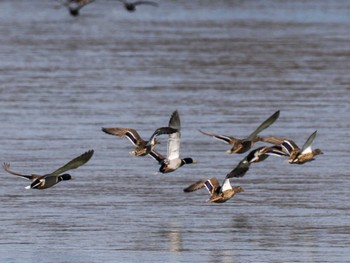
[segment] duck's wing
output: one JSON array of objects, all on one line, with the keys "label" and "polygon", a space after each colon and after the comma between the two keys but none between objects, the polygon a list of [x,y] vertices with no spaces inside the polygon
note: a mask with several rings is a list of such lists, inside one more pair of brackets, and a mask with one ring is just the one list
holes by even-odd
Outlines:
[{"label": "duck's wing", "polygon": [[150,1],[137,1],[132,4],[136,5],[140,5],[142,4],[151,5],[157,7],[158,7],[158,3]]},{"label": "duck's wing", "polygon": [[226,175],[226,178],[239,177],[243,177],[249,169],[251,164],[247,159],[247,157],[244,157],[232,171]]},{"label": "duck's wing", "polygon": [[210,194],[212,194],[218,192],[221,187],[217,179],[217,178],[214,177],[209,179],[204,182],[204,185],[207,189]]},{"label": "duck's wing", "polygon": [[203,184],[207,181],[207,179],[203,179],[201,180],[200,180],[192,184],[184,189],[184,192],[189,193],[187,192],[192,192],[202,188],[206,185]]},{"label": "duck's wing", "polygon": [[96,0],[79,0],[75,2],[78,4],[79,9],[85,6],[86,5],[87,5],[95,1]]},{"label": "duck's wing", "polygon": [[29,175],[21,174],[14,172],[10,170],[10,163],[4,163],[3,165],[3,169],[7,172],[13,175],[19,176],[26,179],[34,181],[32,180],[34,180],[42,176],[38,175],[34,175],[34,174]]},{"label": "duck's wing", "polygon": [[278,145],[282,144],[285,140],[289,140],[287,138],[281,137],[270,136],[266,136],[264,137],[259,137],[259,141],[264,142],[270,143],[271,144]]},{"label": "duck's wing", "polygon": [[149,154],[148,155],[154,159],[160,164],[162,163],[162,161],[166,159],[165,157],[158,152],[154,150],[151,150]]},{"label": "duck's wing", "polygon": [[169,134],[167,152],[167,158],[170,160],[176,159],[180,157],[180,133],[178,132],[174,132],[176,133]]},{"label": "duck's wing", "polygon": [[95,1],[96,0],[62,0],[61,3],[69,9],[75,10],[79,10],[86,5],[87,5]]},{"label": "duck's wing", "polygon": [[57,176],[69,170],[75,169],[88,162],[92,156],[94,152],[94,150],[90,150],[73,159],[69,162],[63,166],[51,173],[50,176]]},{"label": "duck's wing", "polygon": [[176,159],[180,157],[180,141],[181,133],[180,135],[181,124],[179,114],[177,110],[172,113],[171,118],[170,118],[168,127],[178,130],[176,132],[169,134],[168,142],[167,146],[167,157],[169,160]]},{"label": "duck's wing", "polygon": [[212,137],[219,140],[223,141],[228,144],[235,144],[238,140],[238,139],[231,136],[215,134],[213,133],[205,132],[201,130],[199,130],[202,134]]},{"label": "duck's wing", "polygon": [[280,156],[278,157],[284,156],[288,156],[290,155],[286,153],[283,149],[281,145],[273,145],[275,146],[268,147],[264,147],[263,152],[263,154],[269,155]]},{"label": "duck's wing", "polygon": [[154,141],[157,136],[164,134],[171,134],[177,132],[177,129],[174,129],[170,127],[162,127],[155,130],[155,131],[150,138],[147,143],[147,145],[149,145],[153,143],[154,145]]},{"label": "duck's wing", "polygon": [[267,119],[257,128],[245,139],[250,140],[254,140],[260,132],[267,128],[277,120],[279,116],[280,112],[281,111],[277,111]]},{"label": "duck's wing", "polygon": [[232,184],[231,186],[230,179],[228,178],[226,178],[223,183],[222,188],[221,186],[221,191],[224,192],[224,191],[232,189]]},{"label": "duck's wing", "polygon": [[273,155],[271,154],[275,153],[275,155],[279,155],[279,151],[280,149],[281,151],[286,154],[282,154],[279,156],[283,155],[287,155],[290,156],[292,152],[299,151],[299,148],[293,140],[282,137],[269,136],[267,137],[260,137],[259,140],[263,142],[265,142],[273,144],[278,147],[271,147],[271,151],[266,153]]},{"label": "duck's wing", "polygon": [[144,141],[140,136],[137,131],[131,128],[102,128],[102,131],[108,134],[120,137],[125,137],[129,139],[131,143],[135,146],[137,146],[143,143],[144,143]]},{"label": "duck's wing", "polygon": [[300,149],[296,144],[294,141],[287,139],[283,141],[280,146],[282,147],[283,152],[284,152],[289,156],[290,156],[300,151]]},{"label": "duck's wing", "polygon": [[168,126],[171,128],[176,129],[179,131],[180,131],[181,127],[181,123],[178,111],[177,110],[173,112],[170,118]]},{"label": "duck's wing", "polygon": [[317,134],[317,130],[311,134],[303,146],[300,151],[302,154],[311,153],[312,151],[312,150],[311,146]]}]

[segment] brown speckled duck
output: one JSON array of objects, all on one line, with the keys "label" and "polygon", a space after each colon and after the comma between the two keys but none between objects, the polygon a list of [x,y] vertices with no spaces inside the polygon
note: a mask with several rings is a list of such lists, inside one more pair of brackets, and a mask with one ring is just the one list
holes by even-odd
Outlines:
[{"label": "brown speckled duck", "polygon": [[169,127],[163,127],[156,129],[148,141],[143,140],[135,129],[127,128],[102,128],[102,131],[108,134],[120,137],[125,137],[129,139],[131,143],[135,146],[135,150],[129,153],[133,156],[145,156],[149,154],[153,149],[155,145],[159,143],[159,141],[155,138],[159,135],[164,134],[171,134],[176,132],[177,130],[173,128]]},{"label": "brown speckled duck", "polygon": [[53,172],[49,174],[43,175],[35,175],[37,174],[26,175],[17,173],[10,170],[10,163],[3,163],[3,169],[7,172],[11,174],[25,178],[33,181],[31,185],[24,188],[29,189],[46,189],[51,187],[62,181],[74,179],[70,174],[62,174],[69,170],[75,169],[79,167],[89,161],[95,151],[90,150],[75,158],[63,166],[59,168]]},{"label": "brown speckled duck", "polygon": [[279,116],[280,112],[281,111],[277,111],[267,119],[257,128],[248,136],[246,138],[242,139],[230,136],[211,133],[206,132],[199,130],[199,131],[205,135],[218,139],[227,143],[233,145],[231,149],[226,152],[231,154],[235,153],[239,154],[247,152],[259,139],[258,134],[275,122]]},{"label": "brown speckled duck", "polygon": [[317,132],[318,131],[314,131],[309,137],[305,143],[302,148],[298,147],[296,143],[293,141],[289,139],[278,137],[272,137],[274,136],[266,137],[261,137],[260,139],[261,141],[271,143],[276,145],[280,145],[280,147],[282,147],[283,152],[289,157],[288,162],[292,164],[303,164],[307,162],[313,161],[315,156],[319,155],[324,153],[319,149],[312,150],[311,146],[316,136]]},{"label": "brown speckled duck", "polygon": [[209,202],[220,203],[226,202],[228,200],[232,198],[238,193],[244,192],[243,188],[239,186],[232,187],[229,178],[225,179],[222,186],[218,182],[217,178],[213,177],[214,178],[200,180],[184,189],[184,192],[188,193],[191,192],[195,191],[204,187],[209,191],[210,197],[207,201]]}]

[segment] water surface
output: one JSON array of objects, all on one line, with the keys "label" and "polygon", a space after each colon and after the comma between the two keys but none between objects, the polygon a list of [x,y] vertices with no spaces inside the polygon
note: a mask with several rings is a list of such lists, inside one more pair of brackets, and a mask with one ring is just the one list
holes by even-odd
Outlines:
[{"label": "water surface", "polygon": [[[0,242],[0,260],[4,262],[168,262],[347,262],[349,257],[350,217],[348,158],[350,91],[349,1],[341,1],[161,1],[158,8],[142,6],[133,14],[128,13],[115,1],[97,1],[83,8],[79,17],[70,17],[67,10],[54,1],[5,1],[0,2],[0,85],[0,161],[11,163],[13,170],[25,173],[48,173],[89,149],[96,151],[90,162],[71,173],[77,180],[62,183],[46,191],[25,190],[26,181],[1,171]],[[314,145],[326,153],[313,162],[300,166],[289,165],[286,160],[272,157],[252,167],[245,177],[231,182],[235,185],[241,185],[246,191],[222,205],[206,203],[208,195],[205,189],[191,194],[183,194],[183,188],[197,180],[214,176],[221,180],[244,156],[225,154],[229,146],[200,134],[197,129],[245,137],[276,110],[281,110],[280,119],[262,134],[290,137],[300,146],[314,130],[319,130]],[[166,175],[157,173],[158,165],[150,158],[133,158],[127,153],[133,149],[127,140],[112,137],[101,132],[101,127],[133,127],[146,138],[158,127],[166,125],[172,112],[177,109],[180,113],[182,124],[181,156],[195,158],[199,163]],[[164,136],[159,151],[167,151]]]}]

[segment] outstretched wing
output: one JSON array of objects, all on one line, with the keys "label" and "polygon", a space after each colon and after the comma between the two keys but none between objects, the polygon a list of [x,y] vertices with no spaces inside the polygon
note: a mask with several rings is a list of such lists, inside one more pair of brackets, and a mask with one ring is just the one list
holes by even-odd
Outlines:
[{"label": "outstretched wing", "polygon": [[212,137],[219,140],[223,141],[228,144],[234,144],[236,143],[238,139],[235,138],[230,136],[225,135],[221,135],[212,133],[205,132],[201,130],[199,130],[202,134]]},{"label": "outstretched wing", "polygon": [[150,1],[137,1],[132,4],[136,5],[140,5],[142,4],[151,5],[157,7],[158,7],[158,3]]},{"label": "outstretched wing", "polygon": [[279,116],[280,112],[281,111],[277,111],[267,119],[257,128],[245,139],[250,140],[254,140],[260,132],[267,128],[277,120]]},{"label": "outstretched wing", "polygon": [[284,151],[283,150],[282,146],[280,145],[276,145],[269,147],[265,147],[264,152],[264,154],[268,155],[281,156],[289,156],[289,154],[288,154]]},{"label": "outstretched wing", "polygon": [[248,171],[250,167],[250,163],[247,159],[247,157],[246,157],[242,159],[238,164],[231,172],[226,175],[226,178],[239,177],[243,177],[247,171]]},{"label": "outstretched wing", "polygon": [[147,143],[147,146],[152,144],[153,143],[154,145],[154,141],[157,136],[164,134],[171,134],[177,132],[177,129],[174,129],[170,127],[162,127],[155,130],[155,131],[150,138]]},{"label": "outstretched wing", "polygon": [[312,144],[317,134],[317,130],[311,134],[303,146],[300,152],[303,154],[309,153],[312,152],[311,144]]},{"label": "outstretched wing", "polygon": [[160,165],[164,159],[166,159],[165,157],[158,152],[153,150],[151,150],[149,154],[149,156],[156,160]]},{"label": "outstretched wing", "polygon": [[203,184],[207,181],[207,179],[204,179],[200,180],[192,184],[186,188],[185,187],[184,192],[189,193],[187,192],[192,192],[202,188],[206,185]]},{"label": "outstretched wing", "polygon": [[171,134],[169,134],[168,142],[167,157],[169,160],[176,159],[180,157],[180,141],[181,133],[180,135],[181,124],[179,115],[178,111],[174,111],[169,121],[169,127],[177,130],[177,131]]},{"label": "outstretched wing", "polygon": [[264,142],[271,143],[269,144],[279,145],[283,143],[283,141],[288,140],[287,138],[281,137],[269,136],[265,136],[267,137],[259,137],[259,141]]},{"label": "outstretched wing", "polygon": [[125,137],[129,139],[131,143],[135,146],[137,146],[144,142],[136,130],[129,128],[102,128],[102,131],[108,134],[120,137]]},{"label": "outstretched wing", "polygon": [[38,175],[26,175],[17,173],[10,170],[10,163],[4,163],[3,165],[3,169],[7,172],[13,175],[19,176],[26,179],[34,181],[32,180],[34,180],[42,176]]},{"label": "outstretched wing", "polygon": [[90,150],[75,158],[63,166],[51,173],[50,175],[52,175],[56,176],[61,174],[69,170],[75,169],[79,167],[89,161],[92,156],[94,152],[94,150]]}]

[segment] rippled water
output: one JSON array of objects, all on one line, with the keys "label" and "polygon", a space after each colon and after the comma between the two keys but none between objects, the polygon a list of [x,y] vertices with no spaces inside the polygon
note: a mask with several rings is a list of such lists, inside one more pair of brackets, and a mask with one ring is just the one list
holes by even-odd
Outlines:
[{"label": "rippled water", "polygon": [[[95,155],[87,164],[71,172],[76,180],[61,183],[47,191],[24,190],[28,182],[2,171],[0,189],[0,262],[164,262],[348,262],[350,253],[349,135],[350,45],[350,3],[346,1],[167,1],[161,1],[158,8],[142,6],[134,13],[128,13],[115,1],[97,1],[83,8],[79,17],[74,18],[56,1],[15,1],[0,1],[0,120],[1,124],[0,155],[1,162],[10,162],[13,170],[25,173],[48,173],[89,149],[95,149]],[[245,192],[223,204],[206,203],[208,195],[205,189],[186,195],[182,189],[196,180],[216,176],[221,180],[244,156],[225,154],[229,146],[200,134],[198,129],[230,135],[246,136],[276,110],[281,110],[280,119],[262,134],[291,137],[301,146],[314,129],[319,131],[314,146],[325,152],[313,162],[299,166],[289,165],[285,160],[271,157],[266,161],[253,165],[245,177],[231,182],[245,188]],[[150,158],[132,158],[128,153],[132,148],[128,140],[115,138],[100,132],[101,127],[133,127],[147,138],[156,127],[164,126],[175,109],[179,110],[182,123],[182,155],[194,158],[200,162],[166,175],[157,173],[158,165]],[[164,139],[159,150],[166,151]]]}]

